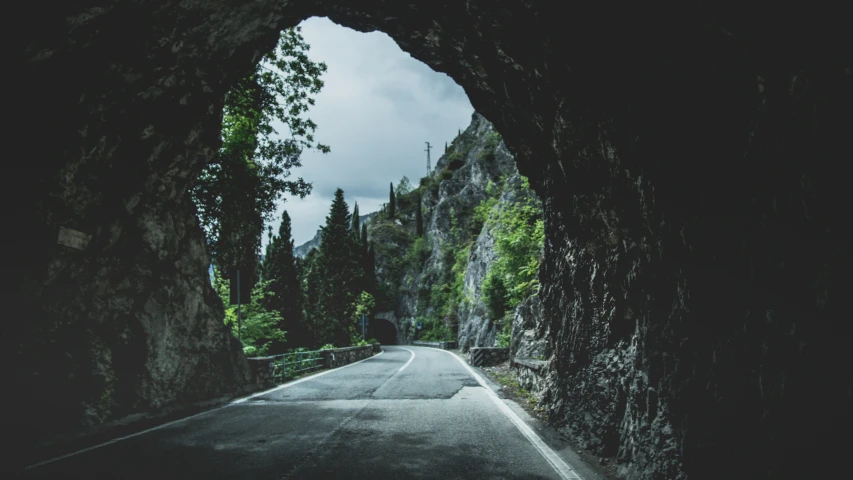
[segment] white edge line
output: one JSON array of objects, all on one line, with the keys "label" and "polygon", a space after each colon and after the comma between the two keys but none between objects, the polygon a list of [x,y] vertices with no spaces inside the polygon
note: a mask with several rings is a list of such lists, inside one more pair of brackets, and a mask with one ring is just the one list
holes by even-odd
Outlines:
[{"label": "white edge line", "polygon": [[106,442],[37,463],[24,468],[25,471],[93,450],[128,439],[138,436],[160,429],[201,416],[221,410],[230,406],[242,403],[250,399],[295,385],[318,377],[330,373],[335,372],[377,357],[384,353],[383,349],[377,354],[353,363],[322,372],[290,382],[286,384],[233,401],[225,405],[160,425],[138,432],[110,440]]},{"label": "white edge line", "polygon": [[414,351],[411,350],[406,348],[400,347],[401,348],[411,353],[412,355],[411,357],[402,367],[398,369],[398,373],[404,370],[414,359],[416,355]]},{"label": "white edge line", "polygon": [[444,350],[440,350],[450,355],[460,362],[486,391],[497,406],[509,419],[551,465],[554,470],[565,480],[584,480],[577,473],[526,424],[523,420],[504,403],[485,382],[481,376],[477,373],[457,355],[451,352]]}]

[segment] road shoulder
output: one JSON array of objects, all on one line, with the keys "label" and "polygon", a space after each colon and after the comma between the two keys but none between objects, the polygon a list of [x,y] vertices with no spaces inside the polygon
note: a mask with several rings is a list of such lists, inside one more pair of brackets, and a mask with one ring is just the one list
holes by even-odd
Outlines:
[{"label": "road shoulder", "polygon": [[[541,407],[534,396],[519,386],[514,376],[509,369],[509,361],[492,367],[479,367],[469,366],[483,378],[490,389],[532,429],[552,449],[570,465],[575,468],[584,479],[591,480],[619,480],[623,479],[616,472],[616,467],[611,460],[607,459],[602,463],[601,457],[582,450],[572,441],[559,433],[554,427],[550,426],[547,411]],[[468,364],[467,355],[458,350],[447,350],[461,359]]]}]

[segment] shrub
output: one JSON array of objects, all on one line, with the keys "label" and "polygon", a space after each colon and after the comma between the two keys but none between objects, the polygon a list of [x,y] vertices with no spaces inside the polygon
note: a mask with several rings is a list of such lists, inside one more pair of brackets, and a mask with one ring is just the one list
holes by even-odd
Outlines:
[{"label": "shrub", "polygon": [[453,172],[447,168],[445,168],[440,172],[439,177],[440,180],[445,180],[449,179],[453,176]]},{"label": "shrub", "polygon": [[425,262],[428,258],[430,254],[430,249],[426,241],[423,237],[418,237],[412,244],[408,253],[406,261],[411,265],[415,266],[418,269],[422,268]]},{"label": "shrub", "polygon": [[332,344],[326,344],[319,348],[321,349],[318,350],[331,350],[337,348]]},{"label": "shrub", "polygon": [[464,165],[463,155],[459,152],[454,152],[448,156],[448,161],[446,167],[448,170],[453,171],[457,170],[463,167]]},{"label": "shrub", "polygon": [[509,312],[501,319],[501,328],[497,334],[497,347],[504,348],[508,348],[511,342],[512,324],[512,320],[513,320],[511,312]]}]

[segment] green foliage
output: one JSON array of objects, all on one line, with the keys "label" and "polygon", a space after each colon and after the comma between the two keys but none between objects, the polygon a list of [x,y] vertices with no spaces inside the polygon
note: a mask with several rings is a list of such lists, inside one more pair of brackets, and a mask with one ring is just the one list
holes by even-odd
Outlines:
[{"label": "green foliage", "polygon": [[279,312],[282,318],[281,329],[290,332],[290,341],[300,343],[305,341],[305,335],[302,328],[302,293],[299,282],[295,260],[293,253],[293,241],[291,237],[291,221],[288,212],[284,210],[277,237],[271,235],[262,267],[262,279],[268,282],[269,295],[264,297],[264,306],[267,310]]},{"label": "green foliage", "polygon": [[397,185],[395,194],[397,198],[405,196],[409,194],[412,190],[412,186],[410,180],[405,176],[403,176]]},{"label": "green foliage", "polygon": [[440,172],[438,177],[440,181],[446,180],[452,178],[453,174],[453,171],[452,171],[446,167]]},{"label": "green foliage", "polygon": [[417,201],[416,210],[416,235],[420,237],[424,236],[424,222],[423,218],[421,196],[419,192],[416,195],[416,203]]},{"label": "green foliage", "polygon": [[527,193],[522,200],[504,206],[499,210],[492,210],[487,222],[495,239],[496,260],[491,266],[482,287],[483,300],[488,307],[493,318],[501,318],[507,310],[515,308],[522,300],[535,293],[538,286],[537,274],[544,241],[544,225],[541,208],[535,196],[529,194],[529,185],[525,178],[520,186],[522,194]]},{"label": "green foliage", "polygon": [[407,254],[406,261],[417,270],[421,269],[428,258],[431,250],[426,240],[422,237],[418,237],[412,244]]},{"label": "green foliage", "polygon": [[482,286],[482,290],[483,300],[492,318],[502,318],[508,305],[507,290],[502,276],[498,275],[487,274]]},{"label": "green foliage", "polygon": [[446,166],[447,170],[452,171],[458,170],[464,166],[464,161],[463,156],[461,152],[452,152],[447,158],[447,162]]},{"label": "green foliage", "polygon": [[365,286],[371,284],[366,278],[363,242],[359,236],[351,233],[351,219],[342,189],[337,189],[326,224],[321,230],[322,242],[319,247],[306,257],[305,275],[301,281],[306,300],[306,319],[315,343],[326,343],[347,344],[354,329],[352,318],[364,292]]},{"label": "green foliage", "polygon": [[372,337],[367,340],[368,345],[369,344],[376,344],[381,343],[375,338]]},{"label": "green foliage", "polygon": [[248,356],[261,356],[283,352],[283,346],[286,340],[286,332],[278,328],[282,320],[280,312],[268,310],[264,306],[265,298],[271,294],[269,290],[270,281],[261,281],[254,286],[250,302],[240,306],[242,331],[238,333],[237,305],[229,305],[229,280],[223,278],[218,269],[214,267],[214,279],[213,286],[225,306],[225,324],[230,327],[235,337],[241,337],[244,353]]},{"label": "green foliage", "polygon": [[[198,213],[214,263],[223,269],[237,265],[254,267],[259,253],[264,220],[269,220],[278,199],[286,192],[303,197],[311,191],[311,185],[302,179],[290,180],[291,169],[301,166],[301,154],[306,147],[328,153],[329,147],[313,140],[316,124],[304,116],[324,84],[319,78],[326,70],[326,64],[311,61],[307,55],[308,47],[297,27],[283,31],[275,49],[264,56],[251,72],[234,86],[226,95],[223,113],[221,148],[200,174],[190,193]],[[277,122],[284,124],[290,137],[280,137],[272,125]]]},{"label": "green foliage", "polygon": [[328,343],[320,347],[319,350],[331,350],[336,349],[335,345]]},{"label": "green foliage", "polygon": [[389,197],[388,212],[388,218],[395,219],[396,211],[396,201],[394,187],[392,182],[390,185]]},{"label": "green foliage", "polygon": [[501,321],[500,329],[497,333],[497,347],[504,348],[510,347],[511,340],[512,326],[512,314],[510,313],[504,316]]},{"label": "green foliage", "polygon": [[422,322],[422,327],[417,336],[417,340],[428,341],[451,341],[455,340],[454,334],[449,326],[442,320],[418,317],[417,321]]},{"label": "green foliage", "polygon": [[[353,212],[351,216],[351,223],[350,232],[354,235],[358,236],[361,232],[359,222],[359,211],[357,201],[354,206]],[[357,240],[360,242],[361,240],[360,235]]]},{"label": "green foliage", "polygon": [[357,322],[359,322],[362,314],[369,316],[375,307],[375,301],[374,296],[363,290],[353,305],[353,319]]},{"label": "green foliage", "polygon": [[485,143],[486,149],[493,151],[498,147],[502,139],[500,133],[496,131],[493,131],[486,135],[486,141]]}]

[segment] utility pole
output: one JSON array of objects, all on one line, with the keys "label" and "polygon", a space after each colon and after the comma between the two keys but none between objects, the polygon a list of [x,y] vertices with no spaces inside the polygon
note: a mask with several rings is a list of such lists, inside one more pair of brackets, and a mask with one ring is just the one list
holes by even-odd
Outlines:
[{"label": "utility pole", "polygon": [[237,285],[237,299],[238,309],[237,313],[238,313],[237,317],[238,323],[238,340],[240,343],[242,349],[242,339],[241,335],[242,331],[241,324],[241,313],[240,282],[240,271],[238,268],[236,277]]},{"label": "utility pole", "polygon": [[427,146],[425,150],[427,153],[427,176],[429,176],[431,171],[430,148],[431,149],[429,142],[425,142]]}]

